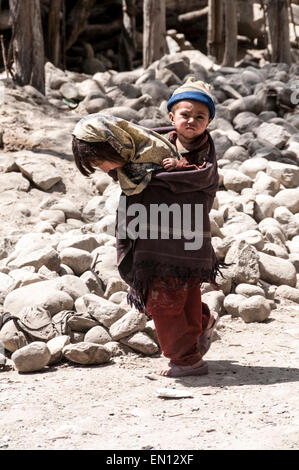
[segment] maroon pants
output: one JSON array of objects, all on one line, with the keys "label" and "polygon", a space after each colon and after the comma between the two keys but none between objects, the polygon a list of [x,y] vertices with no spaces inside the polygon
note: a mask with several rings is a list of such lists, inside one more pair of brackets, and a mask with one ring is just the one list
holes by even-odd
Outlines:
[{"label": "maroon pants", "polygon": [[210,316],[210,312],[208,306],[201,301],[201,292],[200,285],[191,287],[189,282],[181,289],[168,288],[166,284],[157,279],[149,290],[146,305],[147,311],[154,321],[158,338],[163,355],[170,359],[172,363],[180,366],[193,365],[201,359],[197,344],[200,336],[207,327]]}]

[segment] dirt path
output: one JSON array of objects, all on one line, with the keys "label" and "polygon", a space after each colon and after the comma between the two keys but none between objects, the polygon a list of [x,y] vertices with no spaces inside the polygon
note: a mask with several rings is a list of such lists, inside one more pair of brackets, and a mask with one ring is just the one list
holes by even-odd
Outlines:
[{"label": "dirt path", "polygon": [[[299,414],[298,405],[299,385],[298,348],[299,326],[299,307],[290,303],[274,310],[267,322],[246,324],[240,319],[232,319],[228,316],[222,317],[218,331],[220,338],[214,342],[206,357],[209,364],[209,375],[200,377],[187,377],[180,379],[169,379],[155,375],[154,371],[166,362],[162,356],[142,357],[134,355],[116,358],[114,362],[106,366],[80,367],[64,363],[37,373],[23,374],[10,370],[0,372],[0,419],[2,426],[0,449],[106,449],[138,450],[143,449],[164,450],[205,449],[297,449],[299,441]],[[157,397],[156,391],[161,388],[171,388],[190,392],[193,398],[169,399]]]}]

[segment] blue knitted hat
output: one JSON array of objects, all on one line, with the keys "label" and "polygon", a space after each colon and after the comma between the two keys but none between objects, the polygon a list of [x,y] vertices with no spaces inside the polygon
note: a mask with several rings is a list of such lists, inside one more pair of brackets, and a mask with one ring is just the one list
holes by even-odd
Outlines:
[{"label": "blue knitted hat", "polygon": [[206,105],[210,112],[210,119],[212,120],[215,116],[215,105],[212,97],[209,91],[210,91],[209,85],[201,81],[195,81],[195,77],[192,77],[187,80],[185,84],[175,90],[173,94],[169,100],[167,104],[167,108],[169,112],[170,112],[173,105],[178,102],[184,100],[191,100],[198,101]]}]

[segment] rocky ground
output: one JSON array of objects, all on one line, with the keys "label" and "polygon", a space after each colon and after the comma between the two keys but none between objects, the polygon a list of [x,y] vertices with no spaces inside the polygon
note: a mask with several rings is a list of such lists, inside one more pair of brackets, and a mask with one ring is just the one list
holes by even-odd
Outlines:
[{"label": "rocky ground", "polygon": [[[43,96],[30,87],[17,87],[2,77],[4,102],[1,107],[0,200],[1,239],[0,252],[0,340],[2,345],[0,358],[1,418],[5,430],[0,439],[0,448],[7,449],[293,449],[298,445],[298,410],[295,405],[298,377],[299,294],[298,285],[299,251],[299,170],[298,166],[299,126],[296,87],[299,67],[258,63],[251,60],[236,69],[219,69],[197,51],[187,51],[183,54],[167,56],[147,70],[121,73],[105,72],[90,76],[60,71],[47,63],[47,97]],[[208,284],[203,286],[203,299],[222,316],[207,358],[210,374],[199,378],[167,379],[153,374],[166,362],[161,355],[152,323],[125,304],[126,286],[118,275],[115,260],[114,216],[119,194],[118,184],[99,172],[88,181],[75,169],[71,153],[71,131],[80,117],[91,112],[104,111],[150,127],[167,124],[166,102],[172,90],[190,75],[210,81],[217,104],[217,116],[210,129],[218,154],[220,186],[211,214],[213,244],[219,260],[235,263],[219,281],[222,290],[213,292]],[[165,387],[168,393],[190,393],[188,398],[168,398],[161,396]],[[42,318],[45,324],[38,332],[32,330],[32,323]],[[16,324],[7,317],[7,313],[16,317]]]}]

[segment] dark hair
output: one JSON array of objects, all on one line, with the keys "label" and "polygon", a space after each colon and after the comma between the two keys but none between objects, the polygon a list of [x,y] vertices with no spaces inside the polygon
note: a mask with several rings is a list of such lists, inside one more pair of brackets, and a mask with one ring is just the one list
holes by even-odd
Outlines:
[{"label": "dark hair", "polygon": [[72,145],[72,149],[76,165],[80,172],[85,176],[89,176],[95,172],[95,168],[93,168],[92,164],[98,162],[108,161],[118,163],[125,163],[125,161],[117,151],[107,142],[88,142],[78,139],[73,135]]}]

